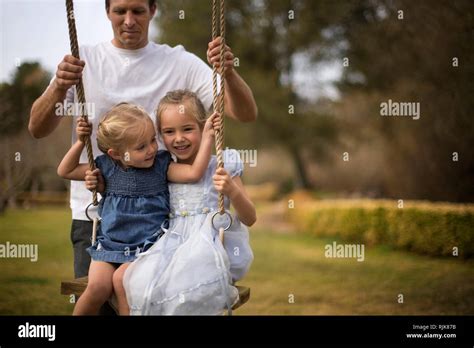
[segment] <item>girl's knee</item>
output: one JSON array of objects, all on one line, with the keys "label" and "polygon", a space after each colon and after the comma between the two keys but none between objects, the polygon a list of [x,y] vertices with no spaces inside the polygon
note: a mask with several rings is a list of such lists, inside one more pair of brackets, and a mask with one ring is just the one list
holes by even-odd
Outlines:
[{"label": "girl's knee", "polygon": [[126,270],[130,264],[131,263],[126,263],[124,264],[123,264],[114,272],[112,277],[113,279],[114,290],[115,289],[119,289],[123,288],[123,282]]},{"label": "girl's knee", "polygon": [[86,291],[88,291],[94,298],[104,300],[104,301],[108,299],[112,294],[113,290],[113,286],[111,283],[103,282],[93,282],[88,284]]},{"label": "girl's knee", "polygon": [[113,285],[114,289],[119,289],[123,288],[123,285],[124,271],[119,270],[113,273]]}]

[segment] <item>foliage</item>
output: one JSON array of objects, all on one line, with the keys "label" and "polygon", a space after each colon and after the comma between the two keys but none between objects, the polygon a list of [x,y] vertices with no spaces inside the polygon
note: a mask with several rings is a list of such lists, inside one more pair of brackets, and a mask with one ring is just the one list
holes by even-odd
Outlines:
[{"label": "foliage", "polygon": [[[338,85],[343,95],[340,103],[351,109],[352,119],[345,112],[339,115],[343,125],[341,131],[347,142],[354,141],[352,152],[370,142],[367,135],[353,129],[370,129],[372,138],[376,140],[383,158],[382,165],[390,170],[379,168],[376,182],[385,197],[397,197],[472,202],[474,198],[472,179],[474,164],[471,148],[474,141],[474,125],[472,117],[474,85],[471,77],[474,73],[472,37],[474,33],[474,3],[468,0],[440,1],[381,0],[377,1],[357,1],[341,20],[334,25],[335,37],[347,44],[336,56],[340,60],[347,58],[350,64],[343,69],[343,78]],[[397,102],[417,102],[420,106],[420,119],[416,121],[402,117],[388,118],[380,117],[380,103],[390,99]],[[361,101],[357,104],[354,100],[356,96]]]},{"label": "foliage", "polygon": [[33,168],[38,160],[44,159],[44,155],[35,158],[36,149],[29,134],[27,134],[27,122],[33,102],[40,96],[48,84],[50,77],[42,68],[38,62],[24,63],[17,68],[10,83],[1,83],[0,88],[0,146],[2,150],[0,154],[1,163],[0,172],[0,214],[4,210],[7,203],[14,207],[16,195],[23,190],[34,175],[34,171],[40,168]]},{"label": "foliage", "polygon": [[329,200],[298,203],[298,209],[289,209],[287,216],[289,220],[297,226],[299,230],[320,237],[335,237],[349,242],[366,243],[370,245],[387,245],[392,247],[435,256],[453,256],[454,247],[457,247],[459,257],[465,258],[474,257],[474,209],[474,205],[464,205],[416,202],[404,202],[404,207],[399,209],[399,203],[395,201],[371,201]]},{"label": "foliage", "polygon": [[11,83],[4,83],[0,84],[0,135],[4,136],[17,134],[26,127],[26,121],[28,120],[31,107],[33,103],[42,93],[48,84],[50,77],[41,67],[39,63],[35,62],[31,63],[24,63],[18,67],[15,72]]}]

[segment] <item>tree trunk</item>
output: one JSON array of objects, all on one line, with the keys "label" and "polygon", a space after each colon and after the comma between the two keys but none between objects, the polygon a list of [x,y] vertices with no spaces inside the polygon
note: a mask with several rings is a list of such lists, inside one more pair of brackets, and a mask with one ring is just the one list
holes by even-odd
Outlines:
[{"label": "tree trunk", "polygon": [[11,164],[10,142],[8,136],[3,142],[3,147],[5,152],[4,155],[4,170],[6,185],[4,196],[2,197],[2,201],[4,201],[5,207],[8,206],[12,207],[16,207],[15,190],[14,191],[13,174]]},{"label": "tree trunk", "polygon": [[296,188],[301,189],[308,189],[306,190],[312,189],[312,186],[309,181],[308,178],[306,171],[306,167],[304,161],[300,152],[298,148],[296,148],[292,147],[291,149],[290,147],[290,153],[294,162],[297,177],[296,180]]}]

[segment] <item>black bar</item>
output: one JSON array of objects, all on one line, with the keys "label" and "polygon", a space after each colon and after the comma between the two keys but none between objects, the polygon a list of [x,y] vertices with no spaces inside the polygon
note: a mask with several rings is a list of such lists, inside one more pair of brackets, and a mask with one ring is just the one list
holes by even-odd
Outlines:
[{"label": "black bar", "polygon": [[[5,348],[17,345],[62,345],[60,346],[78,345],[129,344],[134,347],[146,344],[154,345],[158,344],[221,344],[225,342],[235,344],[290,344],[307,343],[313,345],[342,344],[352,346],[362,344],[380,344],[421,346],[474,347],[474,316],[259,316],[205,317],[77,317],[55,316],[2,316],[0,320],[0,347]],[[54,340],[52,340],[52,326],[49,335],[45,327],[38,328],[31,325],[54,325]],[[42,332],[44,337],[19,337],[19,335],[36,335]],[[419,334],[426,337],[408,338],[406,334]],[[454,337],[433,337],[439,334],[457,335]]]}]

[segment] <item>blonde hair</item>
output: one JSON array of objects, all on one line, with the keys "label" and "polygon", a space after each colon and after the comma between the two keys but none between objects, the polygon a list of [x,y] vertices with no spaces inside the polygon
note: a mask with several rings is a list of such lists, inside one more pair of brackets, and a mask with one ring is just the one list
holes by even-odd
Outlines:
[{"label": "blonde hair", "polygon": [[146,111],[140,106],[128,103],[120,103],[113,107],[105,114],[104,114],[99,123],[97,133],[97,141],[98,147],[105,155],[109,149],[113,149],[117,151],[122,151],[142,137],[145,132],[148,125],[147,121],[152,122],[150,117]]},{"label": "blonde hair", "polygon": [[161,119],[162,113],[166,110],[167,106],[172,105],[183,105],[187,103],[186,108],[185,106],[186,113],[195,118],[201,130],[202,130],[207,119],[207,115],[204,107],[202,103],[195,93],[188,90],[175,90],[167,93],[160,101],[157,108],[156,113],[156,121],[157,127],[159,132],[161,132]]}]

